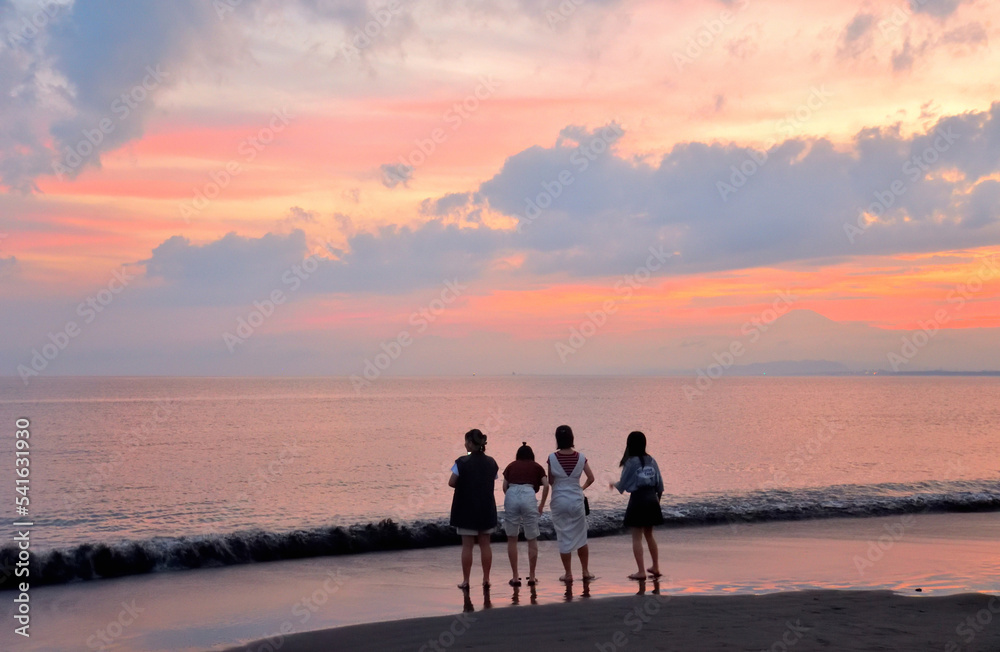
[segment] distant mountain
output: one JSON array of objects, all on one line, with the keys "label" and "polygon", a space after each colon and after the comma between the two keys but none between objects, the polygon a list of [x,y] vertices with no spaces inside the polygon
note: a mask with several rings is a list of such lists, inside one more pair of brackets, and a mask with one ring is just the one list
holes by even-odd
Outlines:
[{"label": "distant mountain", "polygon": [[726,375],[786,375],[896,373],[936,374],[952,372],[974,372],[987,373],[1000,368],[1000,328],[950,328],[960,315],[956,308],[948,316],[955,321],[935,326],[929,318],[919,323],[930,324],[928,331],[881,328],[858,322],[837,322],[809,309],[791,310],[769,323],[754,319],[727,336],[717,335],[694,336],[663,344],[656,352],[668,373],[683,375],[706,371],[712,366],[722,366]]},{"label": "distant mountain", "polygon": [[734,365],[727,373],[733,376],[786,375],[813,375],[844,374],[854,373],[850,368],[839,362],[824,360],[803,360],[793,361],[787,360],[767,363],[755,363],[744,365]]}]

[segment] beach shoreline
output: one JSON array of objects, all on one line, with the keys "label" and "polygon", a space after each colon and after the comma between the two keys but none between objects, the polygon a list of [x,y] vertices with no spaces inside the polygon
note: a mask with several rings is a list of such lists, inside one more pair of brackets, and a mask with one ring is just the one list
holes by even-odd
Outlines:
[{"label": "beach shoreline", "polygon": [[656,594],[598,598],[567,603],[481,611],[342,627],[273,637],[226,649],[226,652],[261,652],[279,650],[289,652],[417,650],[423,652],[451,649],[502,650],[532,649],[616,652],[623,650],[934,650],[995,650],[1000,648],[1000,597],[979,593],[918,597],[901,595],[888,591],[813,590],[752,595],[711,596]]},{"label": "beach shoreline", "polygon": [[[554,541],[539,543],[538,586],[509,587],[510,570],[503,548],[495,544],[491,591],[483,592],[477,563],[470,595],[455,588],[461,578],[458,547],[324,557],[146,575],[42,587],[32,591],[33,621],[44,635],[25,641],[15,640],[12,631],[0,631],[0,649],[46,652],[53,649],[85,649],[87,639],[118,618],[125,604],[143,612],[105,648],[133,652],[198,652],[237,649],[288,651],[291,637],[362,625],[379,637],[402,622],[438,617],[450,625],[460,613],[491,623],[498,612],[512,612],[511,618],[534,617],[537,609],[566,605],[570,620],[591,622],[590,604],[612,612],[630,603],[617,601],[649,597],[658,587],[650,580],[642,596],[635,595],[641,586],[626,577],[635,570],[629,535],[618,535],[591,540],[591,568],[599,577],[588,585],[578,579],[568,587],[555,579],[563,572]],[[794,596],[783,608],[761,613],[761,618],[798,613],[805,594],[821,590],[836,600],[817,603],[833,613],[847,591],[911,597],[943,626],[938,638],[970,650],[949,619],[979,605],[969,616],[982,609],[982,601],[940,611],[928,598],[997,593],[1000,586],[994,543],[1000,539],[1000,513],[917,515],[913,521],[899,517],[740,524],[656,530],[663,572],[656,604],[667,606],[663,613],[673,613],[691,599],[715,598],[736,625],[742,617],[739,598],[783,594]],[[632,636],[622,608],[618,621],[605,619],[601,635],[581,646],[612,643],[615,631]],[[494,641],[504,642],[510,625],[504,616],[489,628]],[[462,637],[446,650],[463,649],[473,638]],[[788,650],[809,649],[804,639]],[[541,631],[539,641],[560,642]],[[282,636],[282,647],[263,644]],[[668,623],[665,632],[685,633]],[[616,650],[646,649],[630,644]],[[720,644],[716,649],[743,649]],[[430,638],[409,649],[419,650]]]}]

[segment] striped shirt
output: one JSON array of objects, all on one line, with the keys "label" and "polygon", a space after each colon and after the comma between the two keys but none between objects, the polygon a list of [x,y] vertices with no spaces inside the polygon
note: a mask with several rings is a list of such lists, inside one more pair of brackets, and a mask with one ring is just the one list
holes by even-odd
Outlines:
[{"label": "striped shirt", "polygon": [[555,454],[558,461],[566,474],[567,475],[571,475],[577,464],[579,459],[579,452],[566,453],[562,453],[556,450]]}]

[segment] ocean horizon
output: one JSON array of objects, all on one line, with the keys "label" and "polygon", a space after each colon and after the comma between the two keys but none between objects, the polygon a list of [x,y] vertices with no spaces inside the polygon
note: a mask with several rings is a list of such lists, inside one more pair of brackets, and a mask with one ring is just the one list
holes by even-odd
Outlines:
[{"label": "ocean horizon", "polygon": [[[2,409],[11,418],[30,418],[33,447],[33,578],[43,584],[285,559],[450,545],[457,540],[446,522],[451,493],[445,482],[466,430],[477,426],[489,435],[488,451],[503,469],[523,440],[533,446],[540,460],[555,446],[552,435],[557,424],[570,423],[599,480],[588,492],[594,510],[589,525],[592,536],[618,534],[624,505],[616,494],[599,489],[617,477],[617,463],[628,431],[643,429],[666,477],[663,508],[668,528],[792,520],[1000,510],[1000,482],[992,426],[1000,416],[1000,382],[990,377],[811,377],[721,378],[693,399],[684,390],[688,377],[486,377],[383,378],[364,392],[355,392],[346,378],[44,378],[25,388],[18,379],[3,379]],[[2,562],[11,565],[18,551],[10,543],[2,550]],[[553,536],[547,513],[543,519],[543,539]],[[12,451],[4,451],[2,462],[12,464]],[[11,589],[13,576],[0,585]]]}]

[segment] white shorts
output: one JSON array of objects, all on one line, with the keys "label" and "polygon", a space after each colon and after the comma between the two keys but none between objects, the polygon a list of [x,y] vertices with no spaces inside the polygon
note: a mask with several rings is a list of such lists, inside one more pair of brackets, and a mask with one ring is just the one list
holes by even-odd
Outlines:
[{"label": "white shorts", "polygon": [[533,485],[516,484],[509,486],[504,498],[504,530],[508,537],[516,537],[523,527],[526,540],[537,539],[539,535],[539,515],[537,510],[538,505]]}]

